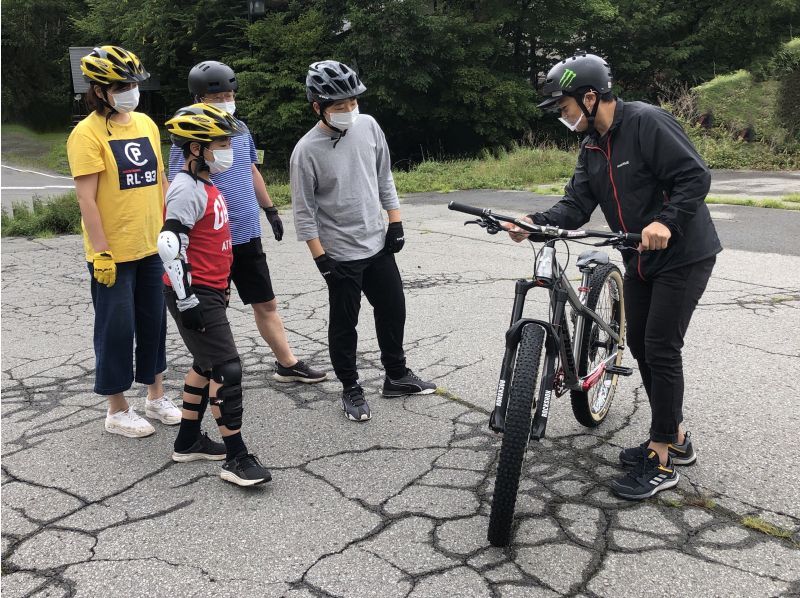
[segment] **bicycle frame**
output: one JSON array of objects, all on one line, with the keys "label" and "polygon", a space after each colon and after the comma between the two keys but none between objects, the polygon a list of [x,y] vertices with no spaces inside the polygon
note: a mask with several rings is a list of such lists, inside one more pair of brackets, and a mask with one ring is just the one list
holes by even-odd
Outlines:
[{"label": "bicycle frame", "polygon": [[[506,333],[506,346],[497,389],[495,406],[490,417],[489,427],[497,433],[505,432],[505,415],[508,403],[510,382],[523,327],[530,324],[540,325],[546,332],[546,342],[544,363],[536,408],[531,427],[531,437],[537,440],[544,438],[552,396],[555,390],[556,365],[560,363],[563,370],[563,388],[586,391],[598,383],[604,377],[605,369],[616,361],[617,355],[615,351],[584,376],[579,376],[576,364],[580,356],[576,354],[566,321],[566,309],[567,302],[577,314],[574,339],[582,339],[587,318],[595,323],[622,347],[624,342],[620,335],[592,310],[585,306],[593,264],[581,267],[582,279],[578,295],[554,256],[553,261],[553,271],[559,273],[549,284],[537,279],[518,279],[515,284],[515,295],[510,325]],[[535,287],[549,289],[551,312],[550,321],[522,317],[526,298],[529,291]]]}]

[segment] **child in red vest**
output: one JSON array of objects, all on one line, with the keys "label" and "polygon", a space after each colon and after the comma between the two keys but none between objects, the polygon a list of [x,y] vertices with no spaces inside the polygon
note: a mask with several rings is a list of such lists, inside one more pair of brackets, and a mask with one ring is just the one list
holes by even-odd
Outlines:
[{"label": "child in red vest", "polygon": [[[165,222],[158,240],[158,249],[165,268],[166,302],[181,335],[195,362],[185,377],[182,418],[172,457],[174,461],[183,462],[201,459],[225,461],[220,476],[225,480],[241,486],[251,486],[269,481],[272,475],[246,447],[241,436],[242,412],[241,364],[226,314],[226,295],[232,260],[231,239],[225,200],[209,176],[229,168],[232,162],[231,137],[242,134],[245,130],[241,122],[222,110],[204,103],[181,108],[166,125],[174,144],[182,148],[185,159],[185,166],[175,177],[167,192]],[[225,445],[213,441],[200,431],[201,420],[209,401]]]}]

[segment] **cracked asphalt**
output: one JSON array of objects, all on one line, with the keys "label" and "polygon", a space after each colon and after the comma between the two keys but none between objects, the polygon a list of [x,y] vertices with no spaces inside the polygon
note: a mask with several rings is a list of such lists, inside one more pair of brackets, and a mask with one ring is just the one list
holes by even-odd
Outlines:
[{"label": "cracked asphalt", "polygon": [[[240,489],[218,479],[219,463],[174,463],[169,459],[176,430],[157,423],[154,437],[130,440],[103,432],[104,399],[92,394],[92,310],[79,237],[36,240],[4,239],[2,251],[2,587],[4,596],[232,596],[475,597],[800,596],[800,452],[797,445],[800,341],[800,255],[768,252],[730,231],[758,228],[759,212],[730,206],[712,207],[726,248],[690,328],[684,359],[687,375],[686,416],[700,456],[695,466],[681,469],[681,484],[646,503],[629,503],[613,497],[606,486],[619,473],[617,451],[645,439],[650,413],[637,375],[622,381],[608,420],[598,429],[583,429],[574,419],[567,399],[552,404],[547,439],[530,447],[521,484],[513,545],[506,549],[491,548],[485,538],[500,439],[487,429],[516,279],[532,270],[530,249],[462,224],[464,217],[444,209],[450,199],[479,202],[518,214],[539,198],[517,194],[514,211],[508,193],[474,192],[405,198],[403,208],[408,243],[397,259],[405,280],[409,316],[406,331],[409,366],[440,384],[440,394],[398,400],[379,397],[382,375],[370,308],[365,300],[359,329],[361,374],[374,419],[362,426],[347,421],[340,411],[338,382],[311,386],[282,385],[271,380],[273,357],[257,333],[250,311],[234,297],[229,314],[245,371],[245,441],[273,471],[274,481],[258,489]],[[296,354],[328,370],[325,286],[302,244],[295,242],[289,213],[285,241],[264,240],[282,315]],[[177,397],[189,359],[170,321],[166,386]],[[798,230],[800,213],[776,211],[787,230]],[[546,298],[532,294],[527,313],[546,313]],[[128,393],[141,413],[144,388]],[[571,243],[572,264],[583,247]],[[203,425],[215,437],[211,417]]]}]

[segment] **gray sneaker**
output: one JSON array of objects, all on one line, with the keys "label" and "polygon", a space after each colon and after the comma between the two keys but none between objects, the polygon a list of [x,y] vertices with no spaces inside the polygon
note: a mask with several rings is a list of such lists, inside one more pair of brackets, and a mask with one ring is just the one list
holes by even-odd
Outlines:
[{"label": "gray sneaker", "polygon": [[348,418],[352,421],[361,422],[368,421],[371,417],[370,409],[364,397],[364,392],[359,383],[344,389],[342,396],[342,408]]}]

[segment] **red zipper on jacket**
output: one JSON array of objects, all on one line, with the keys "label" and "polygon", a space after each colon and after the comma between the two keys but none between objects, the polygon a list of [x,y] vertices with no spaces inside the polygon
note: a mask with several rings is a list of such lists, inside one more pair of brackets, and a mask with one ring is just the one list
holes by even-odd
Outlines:
[{"label": "red zipper on jacket", "polygon": [[[610,181],[612,186],[613,194],[617,209],[620,224],[624,232],[629,232],[625,224],[622,216],[621,205],[613,175],[613,171],[611,157],[611,136],[609,135],[607,139],[607,153],[599,146],[586,145],[586,149],[590,149],[599,151],[603,154],[607,161]],[[637,272],[640,278],[644,281],[644,277],[641,271],[641,253],[638,253],[637,260]]]}]

